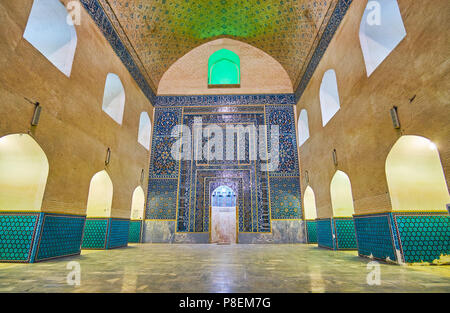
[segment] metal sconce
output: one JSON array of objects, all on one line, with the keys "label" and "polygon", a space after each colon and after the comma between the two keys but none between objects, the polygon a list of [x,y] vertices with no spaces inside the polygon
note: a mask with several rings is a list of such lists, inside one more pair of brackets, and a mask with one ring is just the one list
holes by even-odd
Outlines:
[{"label": "metal sconce", "polygon": [[337,152],[336,149],[333,149],[332,156],[334,165],[337,166],[338,164],[337,156]]},{"label": "metal sconce", "polygon": [[144,169],[141,170],[140,182],[141,186],[144,182]]},{"label": "metal sconce", "polygon": [[305,181],[306,185],[309,185],[309,172],[307,171],[305,171]]},{"label": "metal sconce", "polygon": [[400,124],[398,113],[398,110],[396,106],[394,106],[394,107],[390,109],[390,113],[393,125],[395,129],[400,129],[401,125]]},{"label": "metal sconce", "polygon": [[34,113],[32,118],[31,125],[32,126],[37,126],[39,122],[40,118],[40,115],[42,110],[42,106],[40,106],[39,102],[36,102],[35,105]]},{"label": "metal sconce", "polygon": [[108,146],[105,162],[105,165],[108,165],[110,162],[111,154],[111,150]]}]

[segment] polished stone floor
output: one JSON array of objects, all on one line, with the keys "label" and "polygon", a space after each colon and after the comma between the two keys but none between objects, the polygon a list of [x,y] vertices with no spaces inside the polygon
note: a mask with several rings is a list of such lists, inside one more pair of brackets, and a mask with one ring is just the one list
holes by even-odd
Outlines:
[{"label": "polished stone floor", "polygon": [[[108,251],[83,251],[81,256],[71,257],[34,264],[0,264],[0,292],[257,292],[446,292],[450,292],[450,266],[403,266],[380,264],[381,285],[368,286],[366,277],[372,269],[366,268],[369,260],[358,257],[356,252],[330,251],[310,245],[191,245],[142,244]],[[80,263],[81,279],[79,287],[68,285],[66,278],[71,270],[66,267],[72,260]]]}]

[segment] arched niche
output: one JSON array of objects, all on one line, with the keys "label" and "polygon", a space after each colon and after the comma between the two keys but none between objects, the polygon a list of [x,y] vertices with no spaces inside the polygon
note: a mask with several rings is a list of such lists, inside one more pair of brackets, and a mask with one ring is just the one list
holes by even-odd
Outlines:
[{"label": "arched niche", "polygon": [[110,73],[107,76],[105,84],[103,102],[102,106],[102,110],[106,113],[115,121],[119,124],[122,124],[125,105],[125,91],[122,83],[119,77],[116,74]]},{"label": "arched niche", "polygon": [[446,204],[450,203],[450,198],[439,154],[436,145],[428,139],[420,136],[402,136],[395,144],[388,155],[385,168],[390,197],[393,211],[446,211]]},{"label": "arched niche", "polygon": [[366,67],[367,76],[369,77],[376,69],[389,55],[406,36],[406,32],[397,0],[378,0],[376,1],[368,1],[367,5],[360,24],[359,37]]},{"label": "arched niche", "polygon": [[340,103],[338,87],[336,74],[334,70],[330,69],[324,74],[320,88],[320,102],[322,117],[322,121],[324,127],[340,109]]},{"label": "arched niche", "polygon": [[62,3],[57,0],[34,0],[33,4],[25,30],[23,37],[48,59],[49,61],[68,77],[70,77],[77,43],[77,36],[75,27],[68,22],[68,12]]},{"label": "arched niche", "polygon": [[354,213],[354,208],[352,192],[351,183],[349,178],[347,174],[343,172],[338,170],[333,177],[330,186],[331,199],[333,212],[333,217],[352,217]]},{"label": "arched niche", "polygon": [[10,211],[40,211],[44,195],[49,169],[49,164],[46,156],[43,150],[33,138],[26,134],[12,134],[0,138],[0,209]]},{"label": "arched niche", "polygon": [[144,216],[145,204],[145,195],[144,191],[141,186],[139,186],[133,191],[131,210],[131,219],[136,220],[142,220]]},{"label": "arched niche", "polygon": [[94,175],[91,180],[90,185],[87,204],[87,217],[111,217],[111,210],[113,195],[113,184],[108,174],[104,169]]},{"label": "arched niche", "polygon": [[144,147],[148,150],[150,150],[151,132],[151,121],[149,116],[147,112],[142,112],[140,116],[139,130],[138,133],[138,142]]},{"label": "arched niche", "polygon": [[309,186],[305,189],[303,201],[304,207],[305,219],[308,220],[314,220],[317,218],[317,214],[315,196],[313,189]]},{"label": "arched niche", "polygon": [[298,122],[298,136],[299,146],[302,146],[307,140],[310,136],[309,127],[308,114],[306,110],[302,109],[300,113],[299,119]]}]

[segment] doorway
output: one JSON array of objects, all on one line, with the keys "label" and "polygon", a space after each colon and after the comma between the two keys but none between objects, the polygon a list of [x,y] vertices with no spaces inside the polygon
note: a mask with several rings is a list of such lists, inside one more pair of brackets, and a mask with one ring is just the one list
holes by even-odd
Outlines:
[{"label": "doorway", "polygon": [[218,186],[211,194],[211,243],[224,244],[229,244],[236,243],[236,194],[229,186]]}]

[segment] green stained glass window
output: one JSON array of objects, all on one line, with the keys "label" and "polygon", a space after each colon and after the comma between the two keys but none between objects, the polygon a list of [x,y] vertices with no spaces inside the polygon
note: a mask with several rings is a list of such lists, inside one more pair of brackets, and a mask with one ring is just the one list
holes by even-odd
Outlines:
[{"label": "green stained glass window", "polygon": [[238,55],[231,51],[226,49],[221,49],[212,54],[209,59],[208,66],[208,83],[209,87],[240,87],[240,60]]}]

